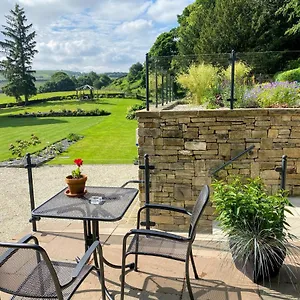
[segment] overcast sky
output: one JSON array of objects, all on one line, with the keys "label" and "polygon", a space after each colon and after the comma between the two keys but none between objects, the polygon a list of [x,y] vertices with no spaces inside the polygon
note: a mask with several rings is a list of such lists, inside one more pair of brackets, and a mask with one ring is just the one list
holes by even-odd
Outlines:
[{"label": "overcast sky", "polygon": [[[33,23],[33,27],[37,34],[36,40],[39,53],[35,56],[33,66],[37,70],[41,69],[60,70],[59,69],[87,72],[92,70],[98,72],[127,71],[131,65],[138,62],[144,63],[145,55],[151,47],[159,34],[177,26],[177,15],[182,13],[183,9],[195,0],[1,0],[0,25],[6,24],[5,17],[17,2],[23,7],[29,23]],[[4,38],[0,32],[0,41]]]}]

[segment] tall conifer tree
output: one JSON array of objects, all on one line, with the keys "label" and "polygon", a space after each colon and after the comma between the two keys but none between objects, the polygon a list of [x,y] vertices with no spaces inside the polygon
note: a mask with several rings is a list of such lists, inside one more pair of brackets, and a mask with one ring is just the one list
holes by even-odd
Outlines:
[{"label": "tall conifer tree", "polygon": [[37,32],[31,30],[32,24],[26,25],[27,19],[23,8],[16,4],[14,9],[10,11],[10,15],[5,16],[7,25],[3,25],[4,30],[1,31],[5,38],[4,41],[0,41],[0,46],[4,51],[7,59],[0,61],[0,70],[8,81],[7,85],[3,87],[3,90],[7,95],[15,97],[17,101],[21,101],[21,96],[24,95],[25,105],[27,104],[30,96],[35,95],[37,91],[34,83],[36,79],[33,74],[36,72],[31,67],[34,56],[38,51],[35,49],[36,45],[35,37]]}]

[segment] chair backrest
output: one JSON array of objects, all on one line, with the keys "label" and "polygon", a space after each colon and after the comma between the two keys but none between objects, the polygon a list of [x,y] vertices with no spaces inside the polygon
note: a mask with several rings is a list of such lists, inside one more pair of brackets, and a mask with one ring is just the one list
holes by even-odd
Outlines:
[{"label": "chair backrest", "polygon": [[19,243],[0,243],[0,290],[10,294],[26,297],[42,297],[46,298],[55,297],[62,298],[59,282],[55,271],[51,262],[50,261],[48,256],[43,248],[35,244]]},{"label": "chair backrest", "polygon": [[196,230],[197,224],[206,205],[209,199],[210,191],[208,186],[206,184],[202,189],[197,199],[192,212],[189,231],[189,236],[192,240],[195,238],[196,234]]}]

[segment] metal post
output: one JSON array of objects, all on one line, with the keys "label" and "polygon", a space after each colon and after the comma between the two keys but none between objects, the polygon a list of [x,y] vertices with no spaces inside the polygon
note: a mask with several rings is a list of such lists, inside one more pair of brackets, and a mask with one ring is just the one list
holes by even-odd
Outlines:
[{"label": "metal post", "polygon": [[155,93],[156,105],[155,105],[157,109],[158,105],[158,82],[157,69],[156,60],[155,62]]},{"label": "metal post", "polygon": [[171,80],[171,101],[174,101],[174,78],[172,75]]},{"label": "metal post", "polygon": [[[35,209],[34,192],[33,188],[33,184],[32,169],[31,158],[29,153],[27,153],[26,156],[27,165],[26,166],[28,174],[28,178],[29,190],[30,199],[31,211]],[[36,219],[31,217],[30,222],[32,222],[32,229],[35,233],[36,230],[37,232]]]},{"label": "metal post", "polygon": [[231,55],[231,92],[229,102],[230,100],[230,109],[232,110],[234,107],[234,101],[236,101],[236,99],[234,97],[234,90],[235,84],[234,80],[235,70],[235,65],[236,55],[234,50],[232,50]]},{"label": "metal post", "polygon": [[162,71],[162,75],[161,88],[161,95],[162,99],[161,100],[161,104],[164,105],[164,75]]},{"label": "metal post", "polygon": [[[150,182],[149,165],[149,156],[150,155],[146,154],[144,156],[144,162],[145,168],[144,172],[145,176],[145,205],[148,205],[150,202]],[[146,229],[150,229],[150,213],[149,209],[146,209]]]},{"label": "metal post", "polygon": [[149,62],[148,53],[146,53],[146,110],[149,111]]},{"label": "metal post", "polygon": [[287,157],[288,156],[284,155],[282,157],[282,161],[281,178],[281,186],[280,186],[282,190],[285,190],[286,183],[286,179],[287,163]]},{"label": "metal post", "polygon": [[171,101],[170,94],[170,85],[171,87],[170,81],[171,77],[170,79],[170,75],[168,72],[167,77],[167,98],[169,103]]},{"label": "metal post", "polygon": [[[139,167],[141,168],[139,169],[144,169],[144,177],[145,197],[145,206],[147,206],[150,202],[150,169],[154,169],[154,167],[152,164],[150,167],[149,162],[149,156],[150,155],[146,154],[144,156],[144,165]],[[155,222],[151,222],[150,219],[150,213],[149,209],[146,209],[146,218],[145,222],[141,222],[142,227],[143,226],[146,226],[146,229],[150,229],[150,226],[155,226]]]}]

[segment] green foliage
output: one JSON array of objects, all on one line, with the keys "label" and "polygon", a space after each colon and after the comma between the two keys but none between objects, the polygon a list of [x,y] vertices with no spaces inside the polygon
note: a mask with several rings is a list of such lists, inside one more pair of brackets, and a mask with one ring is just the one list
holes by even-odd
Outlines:
[{"label": "green foliage", "polygon": [[44,85],[39,88],[39,92],[42,93],[52,92],[63,91],[74,91],[76,87],[74,81],[64,72],[60,71],[55,73],[51,76],[51,77],[50,81],[46,82]]},{"label": "green foliage", "polygon": [[232,254],[234,261],[241,263],[244,272],[248,263],[252,264],[254,281],[262,274],[263,279],[269,278],[272,274],[272,268],[281,267],[289,242],[288,240],[291,236],[288,232],[289,225],[286,220],[285,212],[289,212],[287,207],[291,205],[287,197],[285,191],[279,191],[273,195],[269,194],[263,182],[260,178],[253,178],[231,177],[227,182],[221,181],[217,181],[212,184],[214,190],[213,197],[213,203],[216,209],[217,217],[223,230],[229,238]]},{"label": "green foliage", "polygon": [[27,19],[23,8],[16,4],[14,10],[10,10],[10,15],[6,16],[6,21],[7,25],[4,25],[4,30],[0,32],[5,36],[4,41],[0,41],[0,46],[5,52],[6,56],[6,60],[2,60],[0,63],[0,69],[5,77],[8,81],[7,85],[3,87],[3,90],[7,95],[16,97],[16,101],[21,101],[21,95],[24,95],[25,104],[27,104],[29,97],[36,94],[36,88],[34,84],[36,79],[33,75],[34,72],[31,67],[34,56],[38,51],[35,49],[36,45],[35,38],[36,34],[35,31],[29,32],[33,24],[26,25]]},{"label": "green foliage", "polygon": [[159,35],[151,48],[149,52],[149,58],[153,57],[155,60],[155,64],[160,66],[164,65],[164,69],[166,70],[170,69],[172,60],[171,58],[167,59],[166,58],[166,57],[170,57],[178,54],[177,39],[177,30],[172,28],[169,32],[165,32]]},{"label": "green foliage", "polygon": [[161,34],[157,37],[155,42],[151,48],[148,55],[157,57],[162,56],[170,56],[178,54],[177,44],[176,39],[177,35],[176,33],[176,29],[172,29],[168,32],[165,32]]},{"label": "green foliage", "polygon": [[69,135],[68,133],[67,140],[70,142],[75,142],[81,139],[83,137],[75,133],[70,133]]},{"label": "green foliage", "polygon": [[296,69],[286,71],[276,74],[275,79],[277,81],[287,81],[291,82],[295,81],[300,82],[300,68],[296,68]]},{"label": "green foliage", "polygon": [[135,81],[131,82],[129,81],[127,76],[113,80],[111,84],[104,88],[104,90],[111,91],[120,91],[132,94],[134,93],[145,95],[145,90],[144,79],[139,79]]},{"label": "green foliage", "polygon": [[300,85],[296,82],[270,82],[272,83],[267,83],[259,85],[256,85],[245,93],[244,100],[244,104],[246,107],[248,102],[256,102],[259,106],[264,108],[267,107],[291,107],[299,105],[300,99],[299,90],[300,92]]},{"label": "green foliage", "polygon": [[280,7],[277,12],[279,14],[284,14],[282,15],[288,17],[288,21],[289,21],[291,25],[290,26],[285,32],[289,35],[294,35],[298,33],[300,33],[300,4],[298,0],[288,0],[290,1],[285,1],[283,6]]},{"label": "green foliage", "polygon": [[220,221],[220,225],[227,235],[236,235],[239,230],[248,229],[249,226],[255,228],[255,230],[265,230],[278,238],[282,237],[286,218],[284,214],[286,205],[290,205],[285,192],[281,191],[274,195],[270,195],[267,190],[261,178],[253,178],[231,177],[229,182],[217,181],[212,184],[214,190],[213,197],[213,201],[218,215],[217,219]]},{"label": "green foliage", "polygon": [[36,112],[32,112],[30,113],[26,111],[23,113],[15,114],[9,116],[11,117],[15,117],[19,118],[28,117],[72,117],[77,116],[75,117],[82,116],[105,116],[110,115],[110,112],[103,110],[101,110],[97,108],[92,110],[86,111],[80,108],[75,109],[77,110],[71,110],[63,109],[60,111],[55,111],[51,110],[47,112],[39,112],[41,111]]},{"label": "green foliage", "polygon": [[98,89],[102,89],[100,88],[105,87],[109,85],[112,81],[107,75],[103,74],[98,77],[100,78],[95,79],[93,82],[93,86]]},{"label": "green foliage", "polygon": [[[236,97],[237,101],[235,104],[236,108],[241,106],[243,101],[244,95],[248,87],[248,85],[249,75],[252,69],[252,67],[248,66],[248,65],[241,61],[239,61],[235,63],[235,70],[234,74],[235,84],[235,99]],[[230,92],[231,70],[232,66],[228,66],[222,74],[223,82],[223,90],[220,91],[221,94],[223,99],[229,99],[230,97]],[[228,104],[229,106],[229,102],[227,102]]]},{"label": "green foliage", "polygon": [[214,90],[218,88],[219,79],[218,68],[208,64],[201,64],[197,65],[193,65],[189,68],[188,73],[182,74],[177,77],[177,81],[185,88],[189,90],[192,94],[193,99],[196,103],[200,104],[207,103],[214,95]]},{"label": "green foliage", "polygon": [[[235,79],[235,83],[242,85],[245,84],[248,76],[251,71],[251,67],[244,63],[244,62],[239,61],[235,63],[234,73]],[[224,72],[224,78],[230,81],[231,79],[231,66],[228,66]]]},{"label": "green foliage", "polygon": [[[66,153],[51,160],[50,164],[69,164],[73,163],[72,157],[83,157],[86,164],[130,164],[136,155],[135,139],[136,121],[125,119],[127,108],[135,104],[140,103],[140,100],[132,99],[110,98],[103,98],[93,101],[85,101],[71,100],[57,101],[41,103],[24,108],[21,107],[15,108],[0,109],[0,161],[9,159],[11,155],[8,149],[8,144],[13,143],[18,139],[28,139],[28,128],[34,128],[35,134],[41,138],[41,144],[29,148],[30,152],[40,151],[50,145],[67,137],[69,133],[75,133],[85,137],[70,147],[69,147]],[[56,110],[60,109],[75,110],[79,107],[85,111],[100,108],[111,112],[111,115],[107,117],[94,117],[90,116],[82,117],[61,117],[39,118],[15,118],[7,117],[7,114],[25,112],[46,112],[51,109]]]},{"label": "green foliage", "polygon": [[130,67],[129,72],[127,76],[128,81],[131,82],[138,80],[139,80],[144,76],[143,69],[143,65],[139,62],[137,62]]},{"label": "green foliage", "polygon": [[[183,13],[178,18],[179,27],[177,29],[179,54],[190,57],[189,63],[192,63],[194,57],[203,57],[205,62],[210,62],[210,56],[205,54],[228,53],[233,49],[237,52],[252,52],[298,50],[298,43],[300,32],[289,37],[285,36],[285,32],[292,24],[299,23],[299,10],[298,11],[298,20],[294,14],[289,20],[290,14],[282,15],[275,12],[283,6],[283,0],[265,1],[239,0],[220,0],[216,1],[208,0],[197,0],[184,9]],[[267,54],[260,57],[260,61],[257,61],[257,66],[262,73],[273,74],[284,67],[286,63],[286,58],[282,55],[276,55],[268,56]],[[295,4],[297,0],[291,0],[299,9],[299,4]],[[253,65],[250,61],[248,56],[246,60],[251,65]],[[300,56],[297,53],[292,60]]]},{"label": "green foliage", "polygon": [[25,155],[25,149],[26,151],[28,147],[33,146],[34,146],[41,143],[40,139],[34,134],[31,134],[31,136],[29,140],[16,140],[15,144],[10,144],[9,149],[9,150],[13,156],[15,156],[19,158]]},{"label": "green foliage", "polygon": [[146,107],[145,103],[141,103],[143,104],[136,104],[130,107],[127,112],[126,118],[130,120],[132,120],[136,118],[136,111],[141,110],[146,108]]}]

